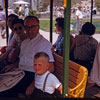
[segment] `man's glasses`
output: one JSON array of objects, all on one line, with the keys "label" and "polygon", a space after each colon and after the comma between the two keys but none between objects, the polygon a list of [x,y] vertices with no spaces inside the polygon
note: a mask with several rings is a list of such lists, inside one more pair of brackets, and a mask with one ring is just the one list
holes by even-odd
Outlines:
[{"label": "man's glasses", "polygon": [[22,26],[18,26],[20,27],[16,27],[15,26],[14,31],[22,30]]},{"label": "man's glasses", "polygon": [[39,25],[34,25],[30,26],[24,26],[26,30],[33,29],[37,27]]}]

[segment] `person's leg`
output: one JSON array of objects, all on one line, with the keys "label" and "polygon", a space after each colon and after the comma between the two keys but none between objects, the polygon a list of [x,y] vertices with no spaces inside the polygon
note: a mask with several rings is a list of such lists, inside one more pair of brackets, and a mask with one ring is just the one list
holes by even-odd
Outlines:
[{"label": "person's leg", "polygon": [[0,21],[0,36],[2,33],[2,21]]},{"label": "person's leg", "polygon": [[79,34],[79,20],[77,18],[76,23],[76,29],[75,36]]},{"label": "person's leg", "polygon": [[81,31],[82,26],[82,22],[79,22],[79,31]]},{"label": "person's leg", "polygon": [[1,37],[3,35],[4,31],[5,29],[6,31],[6,22],[5,21],[1,21],[2,25]]},{"label": "person's leg", "polygon": [[32,72],[26,72],[25,70],[25,76],[24,77],[17,85],[10,89],[2,92],[0,92],[0,98],[5,98],[3,97],[12,98],[17,98],[19,92],[20,93],[25,93],[26,91],[26,89],[31,83],[34,79],[34,75],[36,75]]},{"label": "person's leg", "polygon": [[31,72],[29,72],[25,71],[25,77],[21,80],[20,85],[21,89],[20,87],[20,92],[26,93],[25,92],[27,87],[31,84],[34,79],[35,73]]},{"label": "person's leg", "polygon": [[[35,73],[31,72],[29,72],[25,71],[25,75],[23,79],[16,85],[17,86],[13,88],[13,90],[15,93],[16,94],[21,93],[25,93],[26,92],[26,88],[31,84],[34,79]],[[15,92],[15,90],[16,90],[16,91]]]}]

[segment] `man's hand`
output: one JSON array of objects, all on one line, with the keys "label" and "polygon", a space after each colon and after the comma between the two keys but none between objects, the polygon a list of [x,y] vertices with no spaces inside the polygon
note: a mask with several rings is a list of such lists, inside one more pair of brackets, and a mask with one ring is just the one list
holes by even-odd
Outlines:
[{"label": "man's hand", "polygon": [[79,23],[82,23],[82,19],[78,20],[81,22]]},{"label": "man's hand", "polygon": [[8,65],[1,69],[0,72],[3,73],[7,72],[16,67],[18,67],[18,65],[19,61],[16,61],[15,63]]},{"label": "man's hand", "polygon": [[0,72],[3,73],[10,71],[13,67],[12,65],[9,65],[7,66],[2,69],[1,70]]},{"label": "man's hand", "polygon": [[53,47],[52,47],[51,50],[53,53],[55,48]]}]

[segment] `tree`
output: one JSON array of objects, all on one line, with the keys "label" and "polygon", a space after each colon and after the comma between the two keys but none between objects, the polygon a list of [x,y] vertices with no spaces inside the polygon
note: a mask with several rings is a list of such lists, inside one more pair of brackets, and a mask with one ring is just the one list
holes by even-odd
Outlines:
[{"label": "tree", "polygon": [[100,0],[95,0],[95,5],[100,12]]},{"label": "tree", "polygon": [[78,2],[80,5],[81,1],[81,0],[72,0],[72,5],[76,5]]}]

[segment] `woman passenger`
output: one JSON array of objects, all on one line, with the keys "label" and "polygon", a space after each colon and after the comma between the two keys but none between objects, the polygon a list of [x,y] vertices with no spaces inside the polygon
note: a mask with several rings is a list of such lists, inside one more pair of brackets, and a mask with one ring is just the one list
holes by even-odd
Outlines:
[{"label": "woman passenger", "polygon": [[14,33],[13,29],[12,22],[14,19],[18,19],[18,16],[14,14],[10,14],[8,17],[7,24],[10,32],[8,40],[8,46],[9,44],[9,43]]},{"label": "woman passenger", "polygon": [[7,24],[9,29],[9,33],[11,34],[9,34],[7,46],[4,46],[0,49],[1,53],[5,53],[6,49],[6,48],[9,44],[11,39],[12,39],[14,33],[13,28],[12,24],[11,26],[13,20],[16,19],[18,19],[18,16],[14,14],[10,14],[8,17]]},{"label": "woman passenger", "polygon": [[[63,34],[64,28],[64,18],[59,18],[61,17],[57,18],[56,17],[56,21],[55,28],[56,26],[56,31],[59,35],[55,44],[53,45],[52,50],[53,52],[55,48],[56,49],[56,53],[57,53],[62,56],[63,56],[63,50],[64,38]],[[70,54],[71,56],[71,50],[74,39],[74,38],[70,33]],[[70,57],[70,58],[71,58],[72,57]]]},{"label": "woman passenger", "polygon": [[91,36],[94,35],[96,27],[95,29],[95,27],[92,23],[88,22],[86,22],[82,27],[80,34],[75,37],[75,41],[74,44],[75,42],[74,49],[74,61],[84,66],[88,69],[89,73],[90,73],[92,67],[92,63],[94,59],[98,43],[98,41],[94,38]]},{"label": "woman passenger", "polygon": [[[24,21],[21,19],[16,19],[12,21],[13,31],[14,29],[14,34],[11,40],[10,39],[10,43],[6,49],[6,52],[0,56],[0,62],[3,62],[1,63],[6,62],[6,65],[14,63],[18,57],[20,49],[20,46],[23,40],[27,38],[27,37],[24,30]],[[0,72],[5,72],[3,70],[5,70],[5,68],[7,69],[7,67],[5,67],[1,70],[3,71]],[[4,65],[5,66],[5,63]],[[10,71],[10,68],[9,69]]]}]

